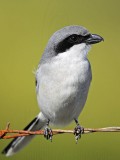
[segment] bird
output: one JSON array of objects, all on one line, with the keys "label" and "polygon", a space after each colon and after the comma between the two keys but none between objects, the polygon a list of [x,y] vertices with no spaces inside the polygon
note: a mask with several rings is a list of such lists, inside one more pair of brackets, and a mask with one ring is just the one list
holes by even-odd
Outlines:
[{"label": "bird", "polygon": [[[66,26],[60,29],[53,34],[49,39],[40,61],[36,70],[35,76],[36,90],[38,105],[40,109],[40,113],[23,129],[25,130],[34,131],[39,130],[44,128],[44,135],[46,139],[52,139],[52,129],[48,126],[66,126],[75,120],[76,126],[74,132],[77,140],[83,131],[84,128],[78,123],[78,118],[86,102],[92,78],[92,74],[91,65],[87,57],[89,51],[92,45],[100,42],[104,40],[100,35],[90,33],[85,27],[77,25],[69,25],[71,26]],[[12,140],[5,149],[1,152],[7,156],[11,156],[16,153],[29,143],[33,139],[34,135],[23,137],[19,137]]]}]

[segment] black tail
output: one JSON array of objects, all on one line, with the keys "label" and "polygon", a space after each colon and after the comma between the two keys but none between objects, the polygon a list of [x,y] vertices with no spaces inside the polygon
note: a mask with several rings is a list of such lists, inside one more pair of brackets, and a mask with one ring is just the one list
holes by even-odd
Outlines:
[{"label": "black tail", "polygon": [[[10,156],[14,154],[20,150],[30,142],[34,136],[35,135],[31,135],[29,136],[19,137],[14,139],[9,143],[7,147],[5,147],[5,148],[2,152],[2,154],[5,154],[6,156]],[[45,123],[46,125],[46,120],[41,112],[40,114],[31,121],[24,129],[25,130],[34,131],[39,130],[44,127]]]}]

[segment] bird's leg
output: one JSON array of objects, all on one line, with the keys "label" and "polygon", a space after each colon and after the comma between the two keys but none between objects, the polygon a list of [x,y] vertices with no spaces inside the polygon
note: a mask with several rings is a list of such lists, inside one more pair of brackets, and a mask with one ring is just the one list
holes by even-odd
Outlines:
[{"label": "bird's leg", "polygon": [[81,138],[81,134],[85,133],[84,132],[84,128],[80,126],[77,119],[74,119],[77,126],[74,128],[74,133],[76,142],[77,144],[78,139]]},{"label": "bird's leg", "polygon": [[46,139],[51,141],[52,143],[52,139],[53,133],[51,128],[49,128],[49,124],[50,120],[48,120],[46,124],[46,126],[44,130],[44,136]]}]

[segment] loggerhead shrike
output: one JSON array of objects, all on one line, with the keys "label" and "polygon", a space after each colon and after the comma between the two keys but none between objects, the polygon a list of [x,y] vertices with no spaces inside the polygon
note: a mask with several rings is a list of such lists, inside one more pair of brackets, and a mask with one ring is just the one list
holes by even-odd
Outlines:
[{"label": "loggerhead shrike", "polygon": [[[72,26],[68,26],[61,29],[54,33],[48,42],[36,71],[36,86],[37,100],[41,111],[27,126],[24,130],[28,130],[33,131],[39,130],[45,127],[44,136],[48,139],[52,139],[52,130],[47,126],[49,125],[62,126],[69,125],[67,124],[71,123],[74,119],[77,125],[74,130],[74,133],[77,139],[79,138],[81,133],[82,133],[83,129],[79,124],[77,120],[85,104],[87,98],[88,92],[92,77],[91,67],[89,62],[87,58],[88,51],[90,50],[92,44],[98,43],[104,40],[101,36],[95,34],[91,34],[87,29],[81,26],[74,25]],[[7,156],[10,156],[14,154],[24,147],[34,136],[29,136],[16,138],[1,152]]]}]

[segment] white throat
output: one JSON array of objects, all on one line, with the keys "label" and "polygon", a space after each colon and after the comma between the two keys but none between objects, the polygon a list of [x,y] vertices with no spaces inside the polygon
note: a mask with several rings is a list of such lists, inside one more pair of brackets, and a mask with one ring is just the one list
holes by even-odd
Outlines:
[{"label": "white throat", "polygon": [[84,43],[76,45],[74,45],[74,46],[69,49],[71,50],[66,51],[72,55],[72,53],[74,57],[75,55],[80,57],[84,59],[85,58],[86,58],[89,51],[91,47],[90,45],[87,45]]},{"label": "white throat", "polygon": [[57,60],[64,59],[65,57],[66,60],[70,58],[72,60],[78,58],[80,60],[81,58],[81,61],[86,59],[87,57],[87,55],[91,47],[91,45],[87,45],[84,43],[80,44],[75,45],[66,51],[67,52],[60,53],[54,58]]}]

